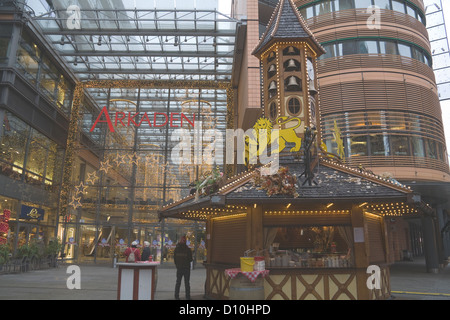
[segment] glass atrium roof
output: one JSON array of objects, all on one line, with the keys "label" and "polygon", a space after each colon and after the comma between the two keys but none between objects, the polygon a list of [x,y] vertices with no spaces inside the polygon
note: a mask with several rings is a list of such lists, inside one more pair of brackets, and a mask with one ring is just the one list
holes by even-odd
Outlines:
[{"label": "glass atrium roof", "polygon": [[47,2],[43,0],[29,0],[26,5],[32,9],[33,20],[37,22],[43,33],[57,51],[65,60],[80,80],[99,79],[195,80],[231,81],[237,21],[217,11],[218,1],[204,0],[160,0],[95,0],[80,1],[56,0]]}]

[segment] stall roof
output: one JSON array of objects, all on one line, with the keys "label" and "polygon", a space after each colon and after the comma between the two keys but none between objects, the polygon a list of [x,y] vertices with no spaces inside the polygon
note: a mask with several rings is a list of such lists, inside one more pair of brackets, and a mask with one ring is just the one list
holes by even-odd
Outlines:
[{"label": "stall roof", "polygon": [[410,188],[401,184],[394,180],[386,179],[360,169],[356,169],[322,157],[314,170],[314,180],[317,184],[313,183],[310,187],[307,182],[303,186],[304,177],[300,177],[305,168],[304,162],[292,161],[280,165],[288,168],[290,174],[299,177],[296,186],[298,197],[294,197],[290,195],[270,195],[253,182],[254,177],[259,174],[258,169],[242,173],[227,180],[217,193],[196,199],[193,194],[162,208],[159,213],[159,218],[189,218],[194,219],[198,217],[204,218],[205,211],[223,215],[240,213],[249,205],[266,203],[267,204],[285,204],[290,203],[294,204],[342,202],[365,203],[400,202],[404,205],[415,203],[421,203],[420,196],[415,195]]},{"label": "stall roof", "polygon": [[253,52],[254,55],[259,55],[273,43],[276,41],[286,41],[293,40],[297,41],[303,39],[308,41],[315,49],[319,55],[325,53],[325,51],[308,27],[292,0],[281,0],[276,7],[268,24],[267,28]]}]

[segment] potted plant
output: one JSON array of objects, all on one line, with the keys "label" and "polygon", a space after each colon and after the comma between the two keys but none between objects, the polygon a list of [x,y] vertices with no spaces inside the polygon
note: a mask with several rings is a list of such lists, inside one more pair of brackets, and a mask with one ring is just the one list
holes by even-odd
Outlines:
[{"label": "potted plant", "polygon": [[10,257],[10,250],[8,245],[7,244],[3,244],[1,245],[0,246],[0,272],[5,271],[6,268],[4,267],[9,263]]},{"label": "potted plant", "polygon": [[52,267],[56,267],[56,263],[58,254],[61,250],[62,246],[61,241],[57,238],[52,238],[54,239],[50,239],[45,251],[47,256],[49,260],[49,266]]},{"label": "potted plant", "polygon": [[30,245],[25,244],[18,248],[16,254],[16,258],[20,259],[21,261],[21,271],[25,272],[29,270],[30,262],[32,258],[33,254],[35,254],[37,248],[30,244]]}]

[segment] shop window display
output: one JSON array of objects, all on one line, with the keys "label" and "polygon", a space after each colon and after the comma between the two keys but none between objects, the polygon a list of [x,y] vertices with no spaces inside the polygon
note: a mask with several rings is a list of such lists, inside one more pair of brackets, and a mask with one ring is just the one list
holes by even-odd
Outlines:
[{"label": "shop window display", "polygon": [[266,243],[271,243],[268,250],[268,267],[273,268],[279,267],[316,268],[340,268],[351,267],[354,265],[353,252],[353,233],[351,226],[297,226],[294,227],[265,228]]}]

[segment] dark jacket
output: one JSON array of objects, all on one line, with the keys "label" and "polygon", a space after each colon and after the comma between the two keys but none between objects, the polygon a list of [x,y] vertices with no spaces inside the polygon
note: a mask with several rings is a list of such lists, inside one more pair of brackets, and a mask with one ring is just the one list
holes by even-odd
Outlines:
[{"label": "dark jacket", "polygon": [[144,261],[148,261],[151,254],[150,249],[149,247],[144,247],[143,252],[142,250],[141,260]]},{"label": "dark jacket", "polygon": [[182,243],[178,243],[174,251],[174,260],[175,264],[178,269],[183,268],[190,268],[190,264],[193,260],[192,256],[192,252],[191,250],[186,244]]}]

